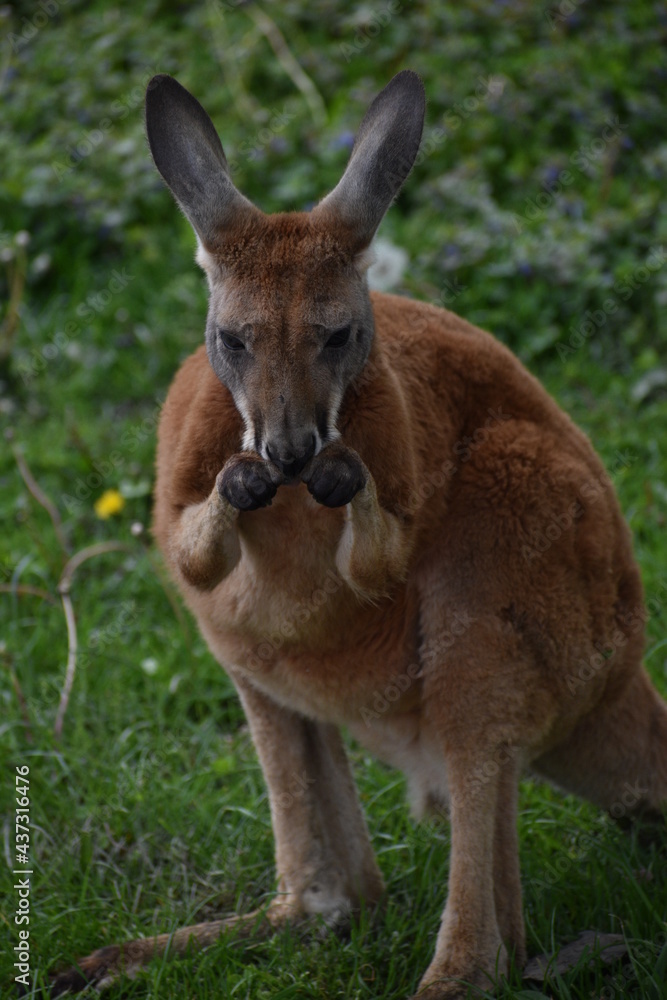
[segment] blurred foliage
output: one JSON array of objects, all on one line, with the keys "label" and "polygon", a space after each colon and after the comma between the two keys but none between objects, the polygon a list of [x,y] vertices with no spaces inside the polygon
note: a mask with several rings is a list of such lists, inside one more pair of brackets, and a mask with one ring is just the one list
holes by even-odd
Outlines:
[{"label": "blurred foliage", "polygon": [[[420,162],[383,231],[410,249],[413,258],[405,290],[454,307],[472,320],[493,330],[527,359],[549,349],[589,310],[599,310],[611,294],[618,306],[590,346],[597,362],[624,367],[637,350],[667,342],[667,268],[657,270],[645,284],[637,280],[627,301],[617,293],[665,239],[667,220],[660,210],[667,170],[667,128],[664,115],[666,11],[662,2],[582,2],[563,0],[552,5],[518,0],[456,4],[393,0],[377,3],[289,0],[285,3],[208,2],[188,4],[151,0],[142,5],[45,1],[43,9],[29,2],[6,8],[1,93],[5,126],[0,134],[3,282],[9,282],[16,232],[29,231],[29,297],[16,359],[30,346],[30,324],[61,325],[72,302],[80,305],[90,281],[91,262],[109,272],[121,262],[137,272],[146,263],[146,281],[160,274],[188,274],[181,294],[188,300],[192,240],[152,168],[143,133],[143,91],[151,74],[172,72],[203,101],[220,132],[238,185],[265,210],[309,207],[336,183],[348,155],[351,139],[369,100],[396,70],[409,65],[423,75],[429,100],[428,121]],[[306,81],[290,71],[294,59]]]}]

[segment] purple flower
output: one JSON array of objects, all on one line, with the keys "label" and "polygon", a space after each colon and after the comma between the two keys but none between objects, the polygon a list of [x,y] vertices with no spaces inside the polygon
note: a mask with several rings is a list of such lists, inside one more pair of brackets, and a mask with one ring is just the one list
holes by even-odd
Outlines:
[{"label": "purple flower", "polygon": [[351,149],[354,143],[355,133],[349,130],[345,130],[340,133],[332,140],[331,147],[333,149]]}]

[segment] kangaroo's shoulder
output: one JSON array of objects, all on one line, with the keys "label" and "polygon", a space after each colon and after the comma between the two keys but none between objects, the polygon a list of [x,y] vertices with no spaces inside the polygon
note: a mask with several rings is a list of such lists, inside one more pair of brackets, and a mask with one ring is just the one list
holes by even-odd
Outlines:
[{"label": "kangaroo's shoulder", "polygon": [[400,352],[402,361],[409,365],[423,366],[427,363],[435,365],[435,372],[440,371],[443,365],[450,376],[460,373],[464,375],[466,384],[497,380],[505,374],[520,378],[529,375],[519,359],[496,337],[448,309],[422,301],[392,294],[373,292],[371,297],[378,334],[388,346],[390,354],[395,357]]},{"label": "kangaroo's shoulder", "polygon": [[494,336],[447,309],[395,295],[372,293],[372,299],[377,331],[384,345],[384,351],[407,392],[420,408],[436,401],[439,412],[448,411],[463,429],[470,422],[483,421],[488,410],[503,406],[510,409],[513,417],[569,436],[573,425],[548,392],[512,351]]}]

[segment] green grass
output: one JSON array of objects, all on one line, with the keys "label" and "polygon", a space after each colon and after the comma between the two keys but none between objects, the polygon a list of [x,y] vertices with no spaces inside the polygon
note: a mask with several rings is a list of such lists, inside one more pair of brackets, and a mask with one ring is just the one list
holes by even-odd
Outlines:
[{"label": "green grass", "polygon": [[[0,870],[2,939],[15,944],[11,863],[14,767],[30,765],[32,887],[30,937],[36,996],[45,973],[99,946],[254,906],[274,891],[269,812],[263,782],[233,689],[156,574],[156,555],[130,526],[150,523],[155,421],[176,365],[202,341],[205,283],[192,261],[194,239],[156,176],[142,134],[141,92],[148,74],[173,72],[204,101],[219,128],[240,188],[267,210],[305,207],[335,185],[368,99],[406,65],[422,73],[430,101],[424,154],[381,232],[408,251],[411,264],[399,291],[448,305],[509,343],[590,436],[611,471],[632,530],[652,614],[648,627],[647,665],[659,689],[667,695],[667,473],[665,372],[667,345],[667,267],[640,271],[653,249],[667,243],[664,211],[667,135],[664,117],[664,15],[656,4],[406,3],[363,7],[347,2],[264,4],[313,86],[301,91],[262,33],[255,5],[151,3],[144,6],[68,3],[24,42],[15,40],[39,9],[29,2],[13,6],[1,55],[3,118],[9,127],[0,133],[0,290],[5,307],[0,322],[0,419],[62,515],[69,554],[103,541],[127,545],[82,564],[72,586],[81,656],[60,741],[52,734],[67,661],[67,630],[56,592],[65,557],[48,516],[28,492],[6,439],[0,458],[0,583],[43,588],[57,601],[0,593],[0,745],[5,766],[0,796],[6,862]],[[283,933],[262,944],[223,941],[203,955],[150,967],[138,981],[110,990],[113,997],[405,998],[427,966],[446,891],[449,830],[415,825],[406,813],[402,778],[350,747],[388,893],[385,908],[364,917],[348,939]],[[521,794],[521,856],[530,954],[549,951],[588,928],[625,933],[632,961],[572,970],[544,996],[660,999],[665,993],[667,888],[664,833],[652,846],[625,834],[592,807],[528,781]],[[100,521],[92,505],[107,488],[126,495],[122,513]],[[606,317],[575,351],[564,351],[590,310]],[[0,994],[10,996],[13,957],[1,949]],[[515,975],[501,997],[541,996]],[[599,149],[594,144],[611,117],[623,126]],[[89,141],[91,149],[76,163],[67,150]],[[564,169],[574,178],[549,196]],[[371,18],[394,11],[379,32]]]}]

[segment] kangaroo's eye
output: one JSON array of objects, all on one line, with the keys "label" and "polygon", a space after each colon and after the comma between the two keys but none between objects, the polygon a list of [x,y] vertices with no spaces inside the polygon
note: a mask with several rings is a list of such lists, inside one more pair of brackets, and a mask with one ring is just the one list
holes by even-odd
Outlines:
[{"label": "kangaroo's eye", "polygon": [[326,342],[325,347],[333,349],[339,349],[343,347],[348,343],[351,333],[351,327],[348,325],[336,331],[330,336]]},{"label": "kangaroo's eye", "polygon": [[238,338],[223,330],[218,331],[219,338],[225,349],[234,352],[239,352],[245,350],[245,344]]}]

